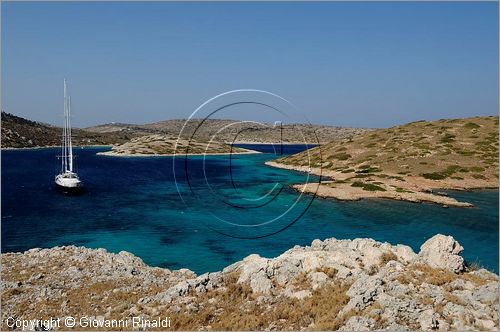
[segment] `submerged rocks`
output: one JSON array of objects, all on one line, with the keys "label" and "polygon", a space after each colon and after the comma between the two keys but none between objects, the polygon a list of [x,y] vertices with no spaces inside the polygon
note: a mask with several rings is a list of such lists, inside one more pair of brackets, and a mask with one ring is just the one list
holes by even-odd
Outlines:
[{"label": "submerged rocks", "polygon": [[9,316],[24,318],[39,316],[43,312],[51,312],[60,316],[119,317],[126,319],[136,316],[155,318],[155,316],[170,315],[191,318],[181,319],[175,329],[200,330],[252,329],[257,330],[273,329],[373,330],[450,330],[494,330],[498,329],[498,276],[486,270],[466,271],[461,253],[463,249],[451,236],[436,235],[424,243],[418,256],[409,246],[383,243],[370,239],[340,240],[336,239],[314,240],[310,246],[297,246],[272,259],[253,254],[219,272],[197,275],[186,269],[174,271],[146,266],[140,258],[126,252],[113,254],[101,249],[96,250],[72,246],[49,249],[33,249],[21,254],[2,254],[2,320]]}]

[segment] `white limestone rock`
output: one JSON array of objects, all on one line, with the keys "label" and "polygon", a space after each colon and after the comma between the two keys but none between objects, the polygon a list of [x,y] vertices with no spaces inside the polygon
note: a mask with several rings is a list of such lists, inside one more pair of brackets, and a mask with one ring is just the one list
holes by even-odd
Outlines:
[{"label": "white limestone rock", "polygon": [[429,239],[421,246],[421,250],[418,255],[418,260],[423,263],[435,268],[442,268],[457,273],[461,272],[465,270],[464,259],[460,255],[464,248],[451,236],[447,236],[439,234]]}]

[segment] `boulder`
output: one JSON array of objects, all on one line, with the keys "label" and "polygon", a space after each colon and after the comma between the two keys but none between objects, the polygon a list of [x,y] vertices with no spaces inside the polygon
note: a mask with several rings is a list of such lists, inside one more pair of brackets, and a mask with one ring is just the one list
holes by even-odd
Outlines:
[{"label": "boulder", "polygon": [[446,269],[456,273],[464,271],[465,269],[464,259],[460,255],[464,248],[451,236],[447,236],[440,234],[438,234],[426,241],[421,247],[420,253],[418,255],[419,262],[426,264],[432,267]]},{"label": "boulder", "polygon": [[392,248],[392,252],[397,256],[399,261],[403,263],[407,264],[413,261],[417,258],[417,254],[408,246],[399,244]]}]

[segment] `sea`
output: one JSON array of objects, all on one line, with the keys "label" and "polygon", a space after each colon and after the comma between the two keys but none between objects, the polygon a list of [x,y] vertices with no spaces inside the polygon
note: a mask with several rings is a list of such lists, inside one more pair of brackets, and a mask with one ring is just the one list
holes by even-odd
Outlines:
[{"label": "sea", "polygon": [[320,181],[318,176],[266,166],[266,161],[306,149],[305,145],[286,145],[282,147],[254,144],[241,146],[262,152],[258,154],[205,156],[149,157],[119,157],[99,156],[96,152],[107,151],[110,147],[87,147],[75,149],[77,170],[86,187],[82,195],[68,195],[55,189],[54,178],[61,166],[56,157],[60,152],[57,147],[25,150],[1,150],[1,252],[22,252],[32,248],[72,245],[106,249],[111,252],[127,251],[139,256],[146,264],[172,269],[187,268],[199,273],[219,270],[253,253],[266,257],[275,257],[296,245],[309,245],[315,239],[335,238],[339,239],[372,238],[378,241],[409,245],[417,252],[425,241],[437,233],[452,235],[465,248],[463,255],[469,263],[476,263],[498,274],[499,248],[499,190],[446,191],[452,198],[473,203],[473,208],[444,207],[429,203],[413,203],[382,199],[368,199],[351,202],[319,198],[309,194],[301,194],[290,188],[291,184]]}]

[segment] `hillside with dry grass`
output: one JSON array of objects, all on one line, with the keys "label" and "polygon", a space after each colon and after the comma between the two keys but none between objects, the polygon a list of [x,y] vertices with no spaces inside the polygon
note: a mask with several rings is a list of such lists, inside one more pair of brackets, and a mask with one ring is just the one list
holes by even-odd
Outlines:
[{"label": "hillside with dry grass", "polygon": [[342,199],[370,197],[382,197],[409,200],[434,200],[431,196],[422,195],[438,188],[453,189],[492,188],[498,187],[498,116],[458,119],[445,119],[437,121],[420,121],[390,128],[376,130],[347,139],[335,141],[298,154],[279,159],[269,165],[307,171],[332,177],[334,181],[326,181],[319,186],[308,189],[301,187],[307,191],[317,190],[325,196],[330,196]]},{"label": "hillside with dry grass", "polygon": [[[61,144],[62,138],[62,128],[22,118],[6,112],[1,112],[1,140],[2,148],[27,148],[36,147],[57,146]],[[125,142],[134,137],[134,133],[124,132],[92,132],[74,128],[72,131],[74,145],[105,145]]]}]

